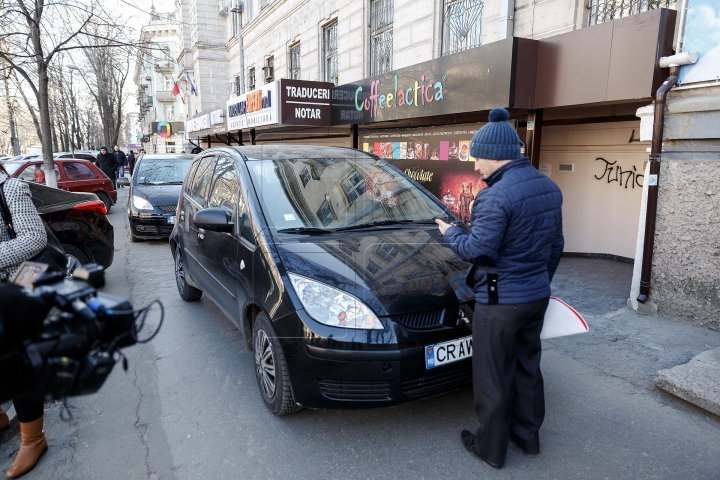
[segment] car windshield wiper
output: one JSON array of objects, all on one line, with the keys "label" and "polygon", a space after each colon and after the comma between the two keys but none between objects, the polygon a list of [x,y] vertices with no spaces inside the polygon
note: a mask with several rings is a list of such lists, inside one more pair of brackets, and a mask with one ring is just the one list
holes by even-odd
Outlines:
[{"label": "car windshield wiper", "polygon": [[303,234],[305,233],[310,234],[329,234],[334,233],[334,230],[329,229],[325,229],[314,227],[292,227],[294,228],[289,228],[277,230],[277,233]]},{"label": "car windshield wiper", "polygon": [[379,220],[361,224],[341,227],[337,228],[336,231],[343,231],[360,229],[371,228],[379,226],[406,225],[426,225],[435,224],[435,220],[417,220],[395,219],[387,219],[383,220]]}]

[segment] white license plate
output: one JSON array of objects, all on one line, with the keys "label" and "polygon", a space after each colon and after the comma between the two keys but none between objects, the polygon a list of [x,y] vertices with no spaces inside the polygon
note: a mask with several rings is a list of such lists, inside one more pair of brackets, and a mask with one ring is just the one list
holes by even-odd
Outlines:
[{"label": "white license plate", "polygon": [[425,347],[426,368],[429,369],[442,365],[452,363],[463,359],[472,357],[472,336],[468,336],[462,338],[434,345],[430,345]]},{"label": "white license plate", "polygon": [[169,216],[168,215],[167,220],[169,224],[174,224],[175,222],[175,216]]}]

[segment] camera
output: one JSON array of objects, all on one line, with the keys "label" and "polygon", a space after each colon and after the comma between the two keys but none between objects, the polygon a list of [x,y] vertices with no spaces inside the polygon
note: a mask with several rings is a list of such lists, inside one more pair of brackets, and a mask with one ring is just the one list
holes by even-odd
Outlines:
[{"label": "camera", "polygon": [[[73,272],[73,278],[66,278],[63,273],[43,273],[35,279],[32,290],[9,284],[0,285],[0,312],[2,316],[0,324],[0,402],[22,394],[29,394],[33,399],[56,400],[71,396],[95,393],[101,388],[114,366],[121,349],[138,343],[138,333],[143,328],[151,305],[138,311],[124,298],[98,291],[104,284],[104,270],[98,265],[88,265]],[[160,321],[156,330],[144,343],[156,335],[162,322],[163,312],[162,305],[156,301],[160,308]],[[12,304],[5,299],[12,295]]]}]

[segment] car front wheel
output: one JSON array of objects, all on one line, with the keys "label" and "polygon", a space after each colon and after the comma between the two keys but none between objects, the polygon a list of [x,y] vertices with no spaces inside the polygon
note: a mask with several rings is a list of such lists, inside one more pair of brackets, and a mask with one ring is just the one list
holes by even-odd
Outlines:
[{"label": "car front wheel", "polygon": [[253,339],[254,359],[256,376],[261,396],[265,404],[272,413],[279,416],[296,412],[302,408],[294,400],[290,385],[289,374],[286,361],[280,343],[277,339],[269,319],[265,313],[260,313],[255,320],[253,328]]},{"label": "car front wheel", "polygon": [[176,282],[179,294],[183,300],[190,302],[191,301],[196,301],[200,299],[202,295],[203,291],[188,284],[186,278],[186,272],[185,265],[182,259],[182,253],[180,247],[175,248],[175,272]]}]

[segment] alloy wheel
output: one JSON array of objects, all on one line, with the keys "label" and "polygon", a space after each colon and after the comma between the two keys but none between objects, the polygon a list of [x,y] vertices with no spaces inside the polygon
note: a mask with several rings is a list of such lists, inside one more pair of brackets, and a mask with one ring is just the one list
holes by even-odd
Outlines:
[{"label": "alloy wheel", "polygon": [[184,292],[185,278],[185,274],[181,260],[180,252],[178,250],[175,256],[175,273],[177,286],[181,296]]},{"label": "alloy wheel", "polygon": [[254,348],[255,352],[255,356],[256,372],[262,389],[265,395],[270,399],[274,397],[276,389],[275,362],[271,342],[264,330],[258,330],[256,335]]}]

